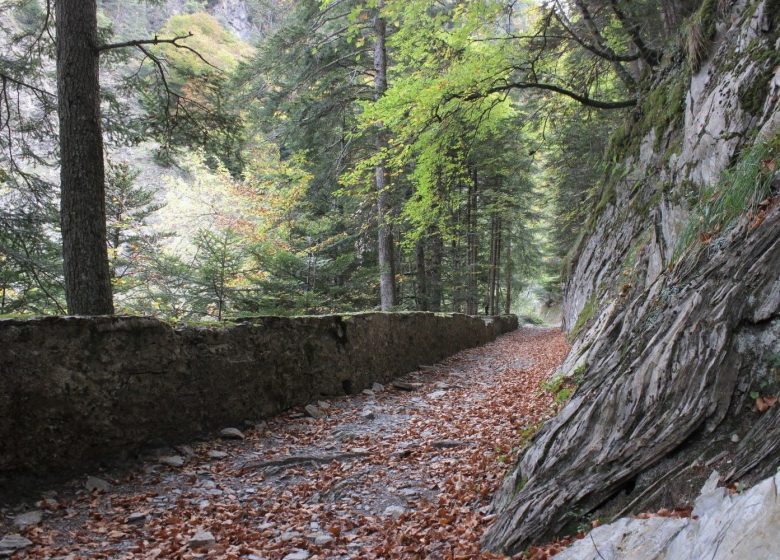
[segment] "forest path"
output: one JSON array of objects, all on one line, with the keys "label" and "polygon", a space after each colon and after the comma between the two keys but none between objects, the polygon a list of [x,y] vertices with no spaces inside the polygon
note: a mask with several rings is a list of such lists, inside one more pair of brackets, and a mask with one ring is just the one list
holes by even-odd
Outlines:
[{"label": "forest path", "polygon": [[[405,390],[391,385],[374,393],[336,398],[322,405],[328,416],[316,420],[295,409],[248,429],[243,440],[218,439],[160,451],[161,457],[141,465],[103,491],[67,490],[37,505],[43,512],[43,521],[21,531],[33,543],[18,554],[22,558],[247,558],[251,559],[380,558],[479,558],[479,539],[492,518],[488,510],[491,497],[521,444],[555,408],[553,396],[541,388],[542,382],[561,361],[569,347],[559,330],[529,327],[504,336],[491,344],[459,353],[442,363],[404,376]],[[7,533],[8,523],[0,524],[0,534]]]}]

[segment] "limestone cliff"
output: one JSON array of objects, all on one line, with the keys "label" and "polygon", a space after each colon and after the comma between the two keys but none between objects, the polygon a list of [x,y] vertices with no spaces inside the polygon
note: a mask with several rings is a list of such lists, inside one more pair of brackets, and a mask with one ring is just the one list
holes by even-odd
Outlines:
[{"label": "limestone cliff", "polygon": [[623,129],[615,132],[609,151],[614,162],[592,220],[574,254],[565,291],[564,323],[575,344],[560,373],[581,382],[568,404],[535,437],[505,481],[494,503],[498,516],[485,538],[487,548],[516,553],[536,541],[573,529],[589,516],[607,517],[650,507],[675,506],[693,497],[714,466],[725,472],[722,482],[739,480],[748,483],[775,472],[780,462],[780,406],[767,407],[780,391],[780,196],[780,108],[780,5],[776,0],[704,1],[684,29]]}]

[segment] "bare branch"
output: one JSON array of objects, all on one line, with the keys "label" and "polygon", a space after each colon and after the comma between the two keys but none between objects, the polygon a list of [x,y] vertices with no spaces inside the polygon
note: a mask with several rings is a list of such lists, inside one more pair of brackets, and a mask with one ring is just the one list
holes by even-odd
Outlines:
[{"label": "bare branch", "polygon": [[168,44],[192,53],[204,63],[218,71],[222,72],[222,70],[205,59],[198,51],[187,45],[181,44],[178,42],[194,36],[192,32],[187,33],[189,34],[176,36],[172,38],[165,38],[161,39],[156,36],[152,39],[134,40],[118,43],[100,45],[95,49],[100,52],[117,49],[137,47],[146,53],[147,51],[141,47],[152,45],[157,45]]},{"label": "bare branch", "polygon": [[4,73],[0,72],[0,80],[4,83],[9,82],[16,85],[30,90],[38,94],[44,95],[52,98],[56,100],[56,95],[50,92],[33,85],[14,78]]}]

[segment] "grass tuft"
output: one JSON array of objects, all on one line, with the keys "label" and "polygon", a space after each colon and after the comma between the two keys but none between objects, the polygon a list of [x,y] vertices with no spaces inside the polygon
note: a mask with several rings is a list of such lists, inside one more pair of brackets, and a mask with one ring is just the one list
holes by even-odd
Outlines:
[{"label": "grass tuft", "polygon": [[742,154],[738,162],[724,173],[720,180],[714,185],[700,190],[691,215],[680,237],[674,258],[675,262],[696,241],[707,243],[730,226],[742,215],[746,212],[753,214],[757,211],[759,204],[771,193],[771,182],[778,164],[776,160],[777,152],[772,142],[756,144]]}]

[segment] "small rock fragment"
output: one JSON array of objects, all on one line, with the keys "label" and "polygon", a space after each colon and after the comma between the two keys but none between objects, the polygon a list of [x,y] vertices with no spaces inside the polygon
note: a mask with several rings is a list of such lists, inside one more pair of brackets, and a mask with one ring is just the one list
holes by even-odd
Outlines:
[{"label": "small rock fragment", "polygon": [[318,407],[324,410],[331,408],[331,404],[326,401],[320,400],[316,403]]},{"label": "small rock fragment", "polygon": [[282,541],[289,541],[299,537],[303,535],[300,532],[296,531],[286,531],[280,537]]},{"label": "small rock fragment", "polygon": [[243,440],[245,436],[241,431],[236,428],[230,427],[221,430],[220,435],[223,439],[230,439]]},{"label": "small rock fragment", "polygon": [[189,457],[191,457],[195,455],[195,451],[194,450],[191,446],[187,445],[183,445],[176,448],[179,452]]},{"label": "small rock fragment", "polygon": [[413,391],[418,389],[422,387],[421,383],[404,382],[404,381],[397,380],[392,382],[392,386],[397,389],[407,391]]},{"label": "small rock fragment", "polygon": [[135,512],[130,514],[126,520],[126,523],[130,524],[141,523],[145,522],[147,518],[147,514],[143,512]]},{"label": "small rock fragment", "polygon": [[321,534],[316,536],[314,540],[314,544],[318,546],[322,546],[330,543],[334,540],[332,536],[324,534]]},{"label": "small rock fragment", "polygon": [[369,389],[365,389],[361,392],[365,395],[372,397],[376,396],[375,395],[374,391],[373,391]]},{"label": "small rock fragment", "polygon": [[306,412],[311,418],[320,419],[324,418],[328,415],[315,405],[309,404],[304,407]]},{"label": "small rock fragment", "polygon": [[369,408],[365,408],[367,409],[363,409],[360,413],[360,417],[365,420],[372,420],[376,418],[376,416],[373,410]]},{"label": "small rock fragment", "polygon": [[397,518],[405,512],[404,508],[400,506],[389,506],[384,510],[383,515],[385,516]]},{"label": "small rock fragment", "polygon": [[370,451],[366,448],[360,447],[356,447],[354,448],[350,448],[350,453],[359,454],[368,454],[369,452]]},{"label": "small rock fragment", "polygon": [[43,515],[41,511],[37,510],[32,511],[28,512],[16,516],[13,522],[14,526],[20,529],[39,524],[42,520]]},{"label": "small rock fragment", "polygon": [[227,457],[229,455],[226,452],[217,450],[210,450],[207,454],[208,457],[212,459],[222,459]]},{"label": "small rock fragment", "polygon": [[372,391],[374,391],[376,393],[380,392],[384,390],[384,386],[382,384],[374,382],[372,386]]},{"label": "small rock fragment", "polygon": [[191,537],[188,543],[189,547],[193,548],[200,547],[206,547],[214,545],[216,541],[212,533],[208,531],[199,531],[192,537]]},{"label": "small rock fragment", "polygon": [[111,487],[110,483],[100,478],[92,476],[89,476],[85,484],[85,488],[90,492],[94,491],[105,492],[109,491]]},{"label": "small rock fragment", "polygon": [[404,448],[406,449],[401,449],[393,452],[390,457],[397,458],[405,458],[411,455],[412,451],[410,448]]},{"label": "small rock fragment", "polygon": [[31,546],[33,543],[28,539],[18,534],[9,534],[0,540],[0,556],[8,556],[21,549]]},{"label": "small rock fragment", "polygon": [[438,399],[442,397],[446,394],[446,391],[442,390],[436,390],[428,394],[429,397],[434,399]]},{"label": "small rock fragment", "polygon": [[734,433],[735,434],[732,434],[730,438],[731,442],[736,443],[740,442],[740,438],[738,434]]},{"label": "small rock fragment", "polygon": [[307,560],[310,556],[309,552],[301,549],[297,549],[284,556],[283,560]]},{"label": "small rock fragment", "polygon": [[158,459],[158,462],[161,464],[173,467],[182,467],[185,462],[184,458],[178,455],[173,455],[169,456],[163,456]]}]

